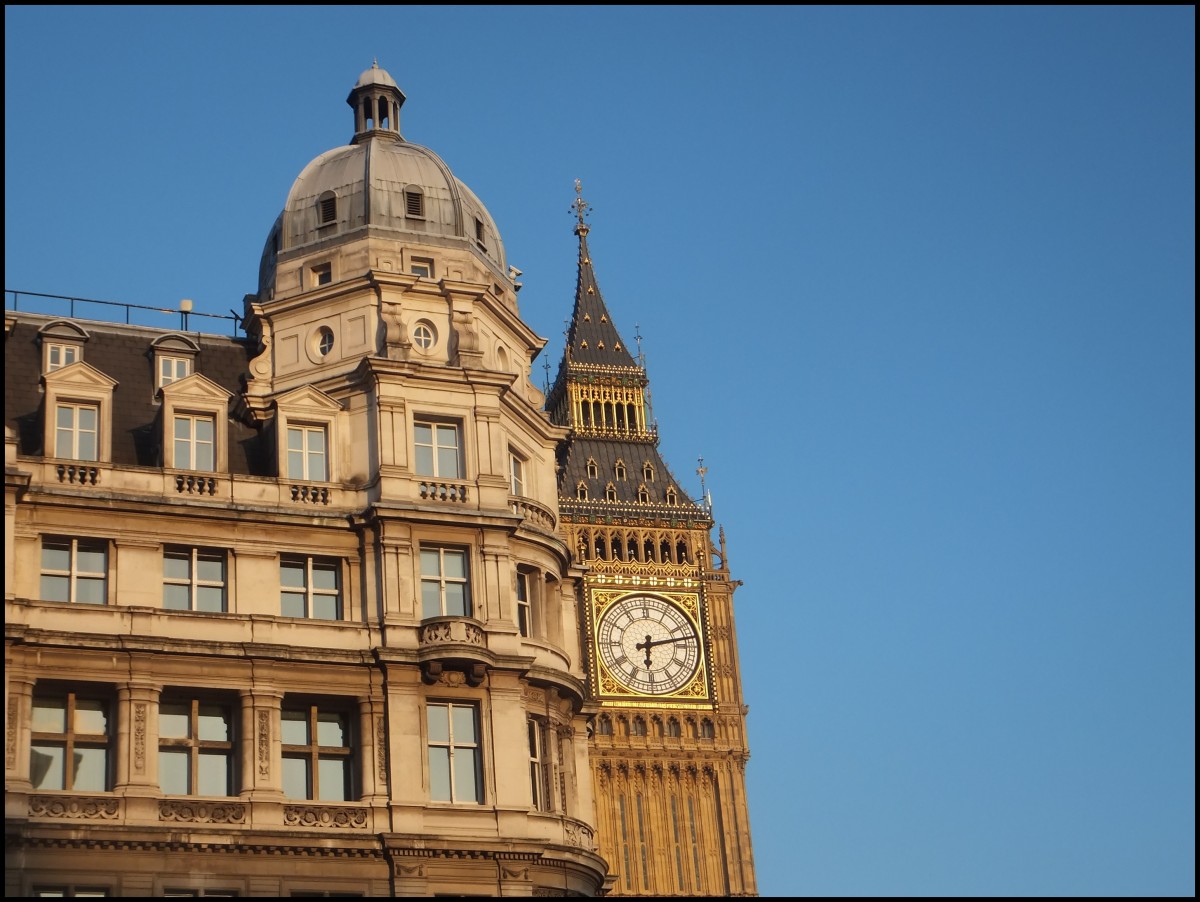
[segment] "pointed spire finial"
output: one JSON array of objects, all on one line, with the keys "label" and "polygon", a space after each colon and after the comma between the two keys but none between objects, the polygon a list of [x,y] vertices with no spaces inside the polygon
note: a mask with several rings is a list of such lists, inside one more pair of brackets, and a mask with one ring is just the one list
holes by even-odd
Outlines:
[{"label": "pointed spire finial", "polygon": [[700,477],[701,483],[701,503],[706,507],[711,510],[711,500],[707,493],[705,478],[708,468],[704,466],[704,460],[702,456],[698,458],[699,466],[696,471]]},{"label": "pointed spire finial", "polygon": [[374,59],[373,57],[373,64],[372,68],[379,68],[378,64],[378,60],[376,56]]},{"label": "pointed spire finial", "polygon": [[582,197],[581,180],[577,178],[575,181],[575,191],[577,196],[572,205],[572,213],[577,216],[578,223],[576,227],[576,231],[582,230],[585,234],[588,228],[585,222],[585,215],[591,212],[592,208]]}]

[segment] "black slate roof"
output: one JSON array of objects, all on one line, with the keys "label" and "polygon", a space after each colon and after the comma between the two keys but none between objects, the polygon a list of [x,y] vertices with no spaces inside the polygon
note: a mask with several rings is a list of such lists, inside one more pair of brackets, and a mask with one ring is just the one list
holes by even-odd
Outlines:
[{"label": "black slate roof", "polygon": [[[112,461],[115,465],[161,467],[161,403],[155,400],[154,340],[168,334],[182,334],[199,346],[194,369],[236,396],[243,392],[242,377],[257,349],[253,340],[76,319],[67,319],[90,335],[83,347],[83,361],[117,382],[113,395]],[[39,331],[45,325],[65,318],[7,311],[5,316],[16,320],[4,347],[5,391],[5,424],[17,434],[19,455],[44,457],[44,392],[41,385],[43,359]],[[274,475],[274,467],[258,431],[231,416],[229,423],[229,472],[241,475]]]}]

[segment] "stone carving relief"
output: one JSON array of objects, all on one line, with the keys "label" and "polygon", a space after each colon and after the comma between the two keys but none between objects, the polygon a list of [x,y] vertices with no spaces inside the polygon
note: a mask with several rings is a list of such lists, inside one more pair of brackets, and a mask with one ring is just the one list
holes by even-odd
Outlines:
[{"label": "stone carving relief", "polygon": [[329,828],[365,829],[368,825],[367,811],[360,808],[284,805],[284,824],[291,826]]},{"label": "stone carving relief", "polygon": [[165,821],[224,824],[245,824],[246,805],[244,803],[211,803],[168,800],[159,802],[159,819]]},{"label": "stone carving relief", "polygon": [[32,796],[29,801],[29,813],[31,817],[47,817],[81,819],[98,819],[111,820],[118,818],[119,800],[112,798],[95,798],[48,796]]}]

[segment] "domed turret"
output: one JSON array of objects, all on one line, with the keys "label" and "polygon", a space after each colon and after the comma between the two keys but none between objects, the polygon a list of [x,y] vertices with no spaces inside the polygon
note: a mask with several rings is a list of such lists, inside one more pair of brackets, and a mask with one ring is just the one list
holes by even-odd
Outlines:
[{"label": "domed turret", "polygon": [[[399,131],[399,111],[406,98],[389,73],[376,64],[363,72],[346,100],[354,112],[354,133],[350,144],[327,151],[308,164],[293,183],[283,210],[270,232],[260,265],[259,298],[265,301],[284,290],[276,281],[282,263],[364,238],[467,251],[494,276],[511,283],[501,237],[492,216],[472,191],[454,176],[445,162],[429,148],[406,141]],[[363,275],[361,271],[342,271],[333,280]]]}]

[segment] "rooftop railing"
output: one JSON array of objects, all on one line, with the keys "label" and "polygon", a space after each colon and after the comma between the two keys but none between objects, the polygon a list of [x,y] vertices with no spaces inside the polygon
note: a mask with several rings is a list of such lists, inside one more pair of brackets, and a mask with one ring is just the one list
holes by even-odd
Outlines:
[{"label": "rooftop railing", "polygon": [[196,317],[219,321],[230,324],[219,328],[236,338],[241,328],[242,319],[232,311],[230,316],[191,311],[182,307],[174,309],[110,301],[5,289],[5,309],[9,310],[112,322],[123,322],[128,325],[148,326],[158,328],[173,328],[173,324],[163,320],[163,316],[178,316],[181,331],[197,331],[191,325],[191,318]]}]

